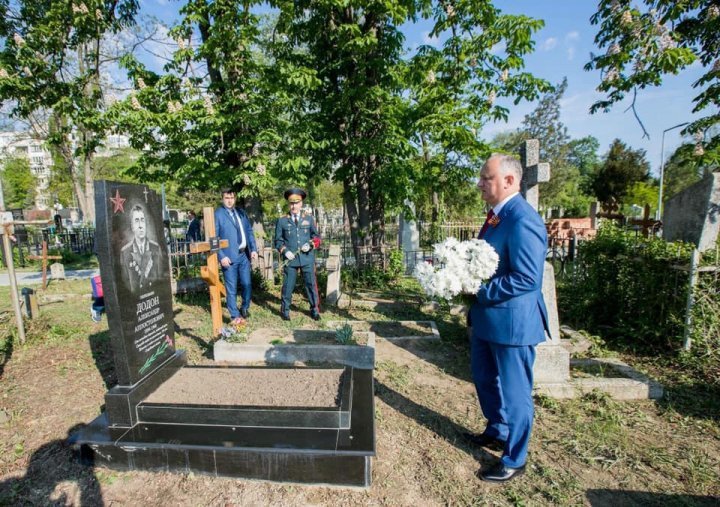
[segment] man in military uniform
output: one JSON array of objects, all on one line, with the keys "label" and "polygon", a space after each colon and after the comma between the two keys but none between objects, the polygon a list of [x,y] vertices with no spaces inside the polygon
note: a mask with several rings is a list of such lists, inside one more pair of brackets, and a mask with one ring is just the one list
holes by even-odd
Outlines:
[{"label": "man in military uniform", "polygon": [[285,191],[284,196],[289,204],[289,213],[278,219],[276,226],[274,244],[280,255],[280,259],[284,259],[281,313],[283,320],[290,320],[289,314],[292,295],[296,282],[298,269],[302,271],[306,293],[310,304],[311,317],[315,320],[320,320],[319,303],[319,296],[315,268],[315,260],[314,249],[318,248],[321,242],[313,215],[302,212],[302,203],[307,194],[300,188],[291,188]]},{"label": "man in military uniform", "polygon": [[159,244],[147,238],[146,217],[144,209],[139,205],[135,205],[130,211],[132,231],[135,237],[121,249],[121,263],[124,281],[129,290],[134,293],[151,287],[152,283],[160,278],[160,261],[161,257]]}]

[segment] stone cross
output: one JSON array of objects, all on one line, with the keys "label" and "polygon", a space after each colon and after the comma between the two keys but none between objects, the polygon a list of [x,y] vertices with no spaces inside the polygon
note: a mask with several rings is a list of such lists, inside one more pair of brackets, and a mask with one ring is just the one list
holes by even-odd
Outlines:
[{"label": "stone cross", "polygon": [[520,159],[523,170],[523,177],[521,183],[521,193],[532,207],[537,211],[539,208],[539,190],[538,183],[550,181],[550,167],[549,163],[539,163],[539,139],[531,139],[523,142],[520,148]]},{"label": "stone cross", "polygon": [[206,266],[201,266],[201,276],[209,286],[210,302],[213,331],[213,336],[218,336],[222,327],[222,318],[221,295],[226,297],[226,293],[225,288],[219,277],[219,263],[217,253],[219,249],[228,247],[229,243],[228,240],[219,239],[216,235],[214,219],[214,210],[211,206],[203,208],[205,237],[209,241],[199,242],[192,242],[189,246],[191,253],[196,253],[209,252],[206,261]]},{"label": "stone cross", "polygon": [[63,258],[60,256],[52,256],[48,255],[48,250],[47,241],[43,240],[42,245],[42,256],[35,255],[31,255],[27,258],[34,260],[42,260],[42,288],[45,289],[47,288],[47,274],[48,260],[51,259],[55,260]]}]

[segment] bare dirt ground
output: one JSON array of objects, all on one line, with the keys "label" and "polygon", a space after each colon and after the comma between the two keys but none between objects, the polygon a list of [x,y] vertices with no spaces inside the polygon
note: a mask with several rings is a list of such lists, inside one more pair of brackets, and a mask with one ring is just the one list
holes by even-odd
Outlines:
[{"label": "bare dirt ground", "polygon": [[[0,505],[443,505],[720,505],[720,432],[717,406],[702,404],[703,388],[686,383],[680,375],[666,377],[668,395],[663,401],[617,402],[597,393],[578,400],[558,401],[542,398],[536,399],[536,420],[526,475],[502,487],[483,483],[475,476],[480,468],[493,463],[499,454],[470,447],[458,434],[462,431],[481,431],[484,424],[468,374],[468,357],[461,320],[446,313],[422,314],[415,303],[389,304],[372,312],[365,310],[325,311],[324,320],[359,319],[435,320],[445,341],[435,344],[379,342],[375,375],[377,456],[373,459],[372,486],[364,490],[260,482],[186,474],[127,472],[88,468],[77,462],[66,442],[68,435],[100,414],[106,390],[115,383],[106,321],[94,325],[90,320],[85,285],[53,284],[47,291],[66,294],[61,302],[42,305],[43,317],[30,326],[27,345],[6,341],[0,349]],[[177,347],[186,348],[190,364],[213,364],[207,306],[201,298],[175,303]],[[251,326],[284,327],[278,316],[279,297],[273,292],[252,307]],[[7,336],[12,325],[4,293],[0,293],[0,338]],[[301,297],[288,328],[312,325]],[[622,358],[642,368],[639,359]]]}]

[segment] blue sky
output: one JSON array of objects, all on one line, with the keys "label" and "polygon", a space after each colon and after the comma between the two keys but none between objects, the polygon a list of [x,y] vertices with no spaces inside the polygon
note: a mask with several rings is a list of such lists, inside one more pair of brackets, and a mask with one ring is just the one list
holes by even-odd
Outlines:
[{"label": "blue sky", "polygon": [[[631,100],[615,105],[611,112],[591,115],[589,111],[590,105],[603,96],[595,90],[600,81],[599,72],[586,72],[583,68],[592,51],[599,52],[593,43],[597,27],[590,24],[590,18],[595,11],[596,2],[589,0],[495,0],[495,5],[505,13],[522,14],[545,20],[545,27],[535,35],[536,51],[526,58],[526,70],[555,84],[567,77],[568,87],[561,104],[561,121],[567,126],[570,138],[579,138],[589,135],[595,136],[600,142],[600,154],[605,153],[613,139],[619,138],[634,149],[641,148],[646,150],[653,174],[658,175],[661,157],[661,141],[663,130],[695,118],[692,114],[692,98],[697,94],[692,85],[703,73],[702,66],[695,64],[677,75],[666,77],[662,86],[639,91],[636,108],[651,138],[643,138],[642,130],[630,110],[625,112]],[[177,19],[177,10],[185,1],[171,0],[141,0],[141,13],[153,15],[168,24]],[[481,133],[489,139],[496,133],[517,128],[536,104],[522,103],[517,106],[510,105],[509,121],[488,125]],[[420,25],[405,31],[407,47],[425,43],[439,43],[428,38],[429,26]],[[665,135],[665,154],[667,158],[682,141],[679,133],[681,129],[674,129]]]}]

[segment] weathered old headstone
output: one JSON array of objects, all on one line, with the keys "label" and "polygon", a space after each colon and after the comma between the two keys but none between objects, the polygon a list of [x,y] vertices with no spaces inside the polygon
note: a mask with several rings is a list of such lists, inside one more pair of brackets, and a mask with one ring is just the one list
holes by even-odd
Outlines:
[{"label": "weathered old headstone", "polygon": [[[399,242],[401,246],[401,250],[404,252],[413,252],[419,250],[419,233],[416,221],[412,219],[406,219],[402,213],[399,220]],[[406,200],[406,205],[414,212],[415,210],[414,203]]]},{"label": "weathered old headstone", "polygon": [[[537,347],[534,368],[534,378],[536,384],[559,384],[568,382],[570,377],[570,364],[568,351],[561,346],[554,273],[554,268],[550,263],[545,262],[542,290],[548,313],[550,332],[548,339]],[[549,181],[550,177],[550,164],[539,162],[539,142],[536,138],[524,142],[520,151],[521,161],[523,168],[523,178],[521,186],[521,191],[528,202],[537,210],[539,202],[538,183]]]},{"label": "weathered old headstone", "polygon": [[714,172],[706,175],[702,180],[675,195],[665,203],[665,208],[663,218],[663,239],[670,241],[682,240],[687,242],[694,243],[701,252],[714,247],[720,230],[720,172]]},{"label": "weathered old headstone", "polygon": [[50,265],[51,277],[55,280],[65,280],[65,275],[64,264],[56,262]]},{"label": "weathered old headstone", "polygon": [[326,303],[336,305],[340,299],[341,295],[340,281],[341,283],[341,250],[339,245],[330,245],[328,256],[326,263],[326,269],[328,274],[327,278],[326,299]]}]

